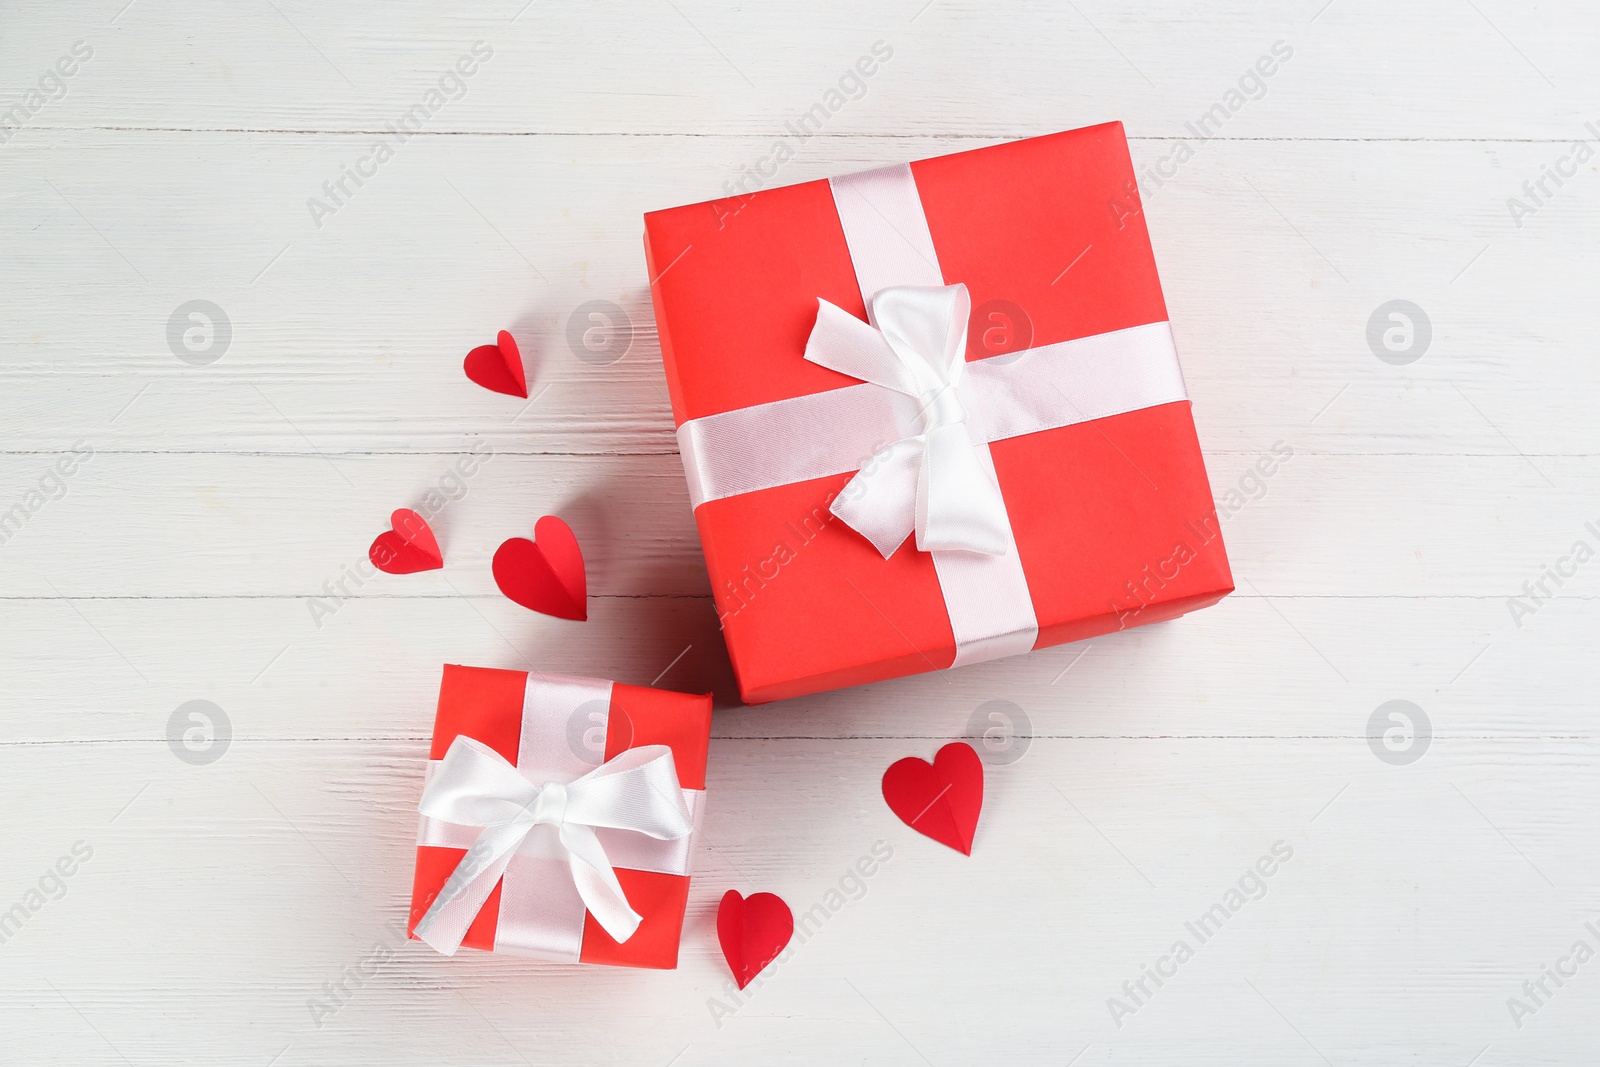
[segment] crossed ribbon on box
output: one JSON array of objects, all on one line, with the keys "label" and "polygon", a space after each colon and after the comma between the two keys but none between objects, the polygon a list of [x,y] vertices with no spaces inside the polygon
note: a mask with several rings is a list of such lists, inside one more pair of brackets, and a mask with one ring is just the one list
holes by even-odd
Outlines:
[{"label": "crossed ribbon on box", "polygon": [[822,299],[805,351],[806,360],[859,380],[855,384],[714,413],[683,422],[676,431],[694,507],[763,490],[853,472],[828,508],[887,559],[912,535],[934,563],[956,646],[954,666],[1028,651],[1038,637],[1038,622],[990,448],[993,443],[1187,399],[1170,327],[1166,319],[968,361],[965,357],[970,298],[964,284],[946,285],[911,168],[902,164],[829,181],[869,323]]},{"label": "crossed ribbon on box", "polygon": [[662,841],[687,838],[695,829],[683,796],[670,747],[656,744],[629,749],[573,781],[534,783],[491,747],[464,735],[456,737],[425,789],[418,808],[423,815],[448,823],[483,828],[415,928],[416,936],[443,954],[453,955],[514,856],[527,847],[536,826],[553,826],[576,889],[589,913],[614,940],[625,943],[643,920],[629,903],[596,829],[628,830]]}]

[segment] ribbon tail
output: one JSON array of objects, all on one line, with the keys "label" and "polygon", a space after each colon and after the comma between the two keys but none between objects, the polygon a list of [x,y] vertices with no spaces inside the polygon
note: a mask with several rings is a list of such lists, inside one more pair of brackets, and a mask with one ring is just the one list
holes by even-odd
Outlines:
[{"label": "ribbon tail", "polygon": [[1005,502],[997,483],[981,463],[964,425],[951,425],[928,433],[916,481],[915,526],[919,551],[963,550],[995,556],[1007,554],[1009,542],[1009,520]]},{"label": "ribbon tail", "polygon": [[919,472],[924,462],[924,445],[922,437],[901,440],[879,450],[844,487],[830,505],[830,512],[869,540],[884,559],[890,558],[913,532]]},{"label": "ribbon tail", "polygon": [[532,823],[502,825],[488,828],[478,837],[459,863],[414,929],[415,936],[444,955],[454,955],[493,889],[500,880],[517,848],[525,838]]},{"label": "ribbon tail", "polygon": [[620,944],[632,938],[643,918],[630,905],[615,872],[594,830],[585,825],[568,823],[561,828],[560,838],[568,853],[569,867],[580,897],[588,911],[611,938]]},{"label": "ribbon tail", "polygon": [[661,840],[680,839],[693,833],[694,825],[684,801],[671,750],[661,744],[629,749],[568,786],[565,817],[559,836],[566,853],[571,876],[586,909],[612,939],[622,944],[632,937],[643,918],[629,903],[613,866],[594,828],[599,827],[627,830]]}]

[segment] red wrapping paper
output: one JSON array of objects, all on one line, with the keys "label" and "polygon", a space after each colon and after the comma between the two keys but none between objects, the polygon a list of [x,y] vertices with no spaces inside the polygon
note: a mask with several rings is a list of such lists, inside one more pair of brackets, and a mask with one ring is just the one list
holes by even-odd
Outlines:
[{"label": "red wrapping paper", "polygon": [[[710,695],[692,695],[613,683],[602,759],[609,760],[629,748],[664,744],[671,749],[682,788],[704,790],[711,717]],[[518,762],[527,672],[446,664],[442,680],[430,759],[441,760],[458,735],[465,735],[488,745],[514,764]],[[585,919],[580,962],[659,969],[675,969],[690,881],[689,877],[618,867],[615,871],[631,906],[643,917],[639,928],[626,943],[615,942],[590,914]],[[408,932],[412,931],[467,850],[418,845]],[[493,951],[503,885],[497,885],[461,943],[466,947]]]},{"label": "red wrapping paper", "polygon": [[[996,442],[990,446],[1039,624],[1036,649],[1172,618],[1222,599],[1233,585],[1188,400]],[[967,285],[974,310],[968,341],[968,361],[996,354],[1019,332],[1035,347],[1165,320],[1167,313],[1120,122],[917,161],[911,166],[946,283]],[[955,656],[954,638],[931,558],[908,543],[885,562],[865,539],[829,514],[828,504],[852,476],[846,473],[706,502],[695,514],[723,633],[744,700],[756,703],[948,667]],[[856,380],[803,359],[819,296],[864,319],[863,301],[829,185],[816,181],[646,214],[645,247],[675,424],[730,410],[856,384]]]}]

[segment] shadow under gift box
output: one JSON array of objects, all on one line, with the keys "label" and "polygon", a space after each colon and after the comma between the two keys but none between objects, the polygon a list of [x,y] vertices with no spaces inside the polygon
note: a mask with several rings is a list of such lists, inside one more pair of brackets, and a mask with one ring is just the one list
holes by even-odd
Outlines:
[{"label": "shadow under gift box", "polygon": [[[686,791],[704,791],[711,718],[711,697],[612,683],[604,713],[584,705],[571,714],[559,713],[553,719],[530,690],[528,672],[454,665],[444,666],[430,760],[441,761],[459,735],[485,743],[526,774],[536,767],[572,765],[574,757],[597,766],[626,750],[660,744],[670,748],[680,786]],[[591,914],[582,912],[581,950],[575,962],[661,969],[676,968],[691,876],[635,869],[613,856],[615,872],[630,905],[643,919],[625,943],[612,939]],[[416,927],[468,849],[418,844],[408,933],[414,940]],[[462,946],[495,952],[506,882],[497,883],[462,940]],[[603,721],[603,752],[587,752],[600,739],[587,736],[597,718]],[[549,752],[522,752],[535,737],[545,739]],[[525,726],[525,717],[542,715],[547,721]],[[518,901],[519,909],[538,908],[538,901]]]},{"label": "shadow under gift box", "polygon": [[[1188,399],[992,442],[990,447],[1037,622],[1036,649],[1172,618],[1218,601],[1234,589]],[[994,356],[984,347],[988,308],[1003,308],[1010,327],[1031,330],[1029,349],[1168,320],[1122,125],[1110,123],[910,163],[944,284],[965,283],[974,309],[967,340],[967,362]],[[829,513],[829,504],[853,476],[850,472],[705,501],[694,511],[719,616],[743,699],[757,703],[949,667],[957,644],[932,558],[909,541],[885,561],[865,538]],[[859,380],[804,360],[820,297],[865,320],[865,303],[829,181],[821,180],[645,214],[645,247],[675,425],[730,411],[855,385]]]}]

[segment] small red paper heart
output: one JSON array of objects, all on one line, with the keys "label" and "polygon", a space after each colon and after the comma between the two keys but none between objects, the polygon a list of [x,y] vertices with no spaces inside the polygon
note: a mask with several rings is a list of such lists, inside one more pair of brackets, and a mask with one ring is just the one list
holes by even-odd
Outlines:
[{"label": "small red paper heart", "polygon": [[534,525],[535,541],[519,538],[508,539],[495,552],[492,563],[493,576],[502,593],[515,602],[534,611],[560,618],[582,621],[586,619],[586,582],[583,558],[575,536],[565,522],[555,516],[544,516]]},{"label": "small red paper heart", "polygon": [[403,574],[442,568],[443,564],[442,554],[434,534],[423,517],[411,509],[398,509],[391,514],[391,530],[380,533],[369,548],[369,558],[380,571],[393,574]]},{"label": "small red paper heart", "polygon": [[724,956],[740,988],[744,988],[782,952],[792,937],[794,925],[791,909],[779,896],[763,892],[744,897],[734,890],[728,890],[720,901],[717,918],[718,939]]},{"label": "small red paper heart", "polygon": [[498,334],[496,344],[480,346],[471,350],[464,361],[464,370],[468,378],[484,388],[501,393],[526,398],[528,394],[524,367],[517,344],[510,333],[502,330]]},{"label": "small red paper heart", "polygon": [[940,749],[932,764],[914,756],[901,759],[888,768],[882,779],[882,793],[891,810],[911,828],[966,855],[970,854],[983,799],[983,764],[973,749],[967,742],[953,742]]}]

